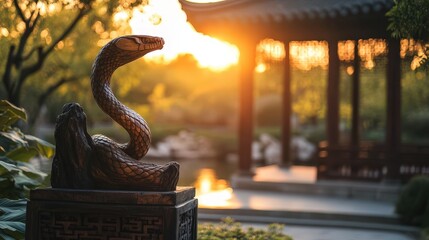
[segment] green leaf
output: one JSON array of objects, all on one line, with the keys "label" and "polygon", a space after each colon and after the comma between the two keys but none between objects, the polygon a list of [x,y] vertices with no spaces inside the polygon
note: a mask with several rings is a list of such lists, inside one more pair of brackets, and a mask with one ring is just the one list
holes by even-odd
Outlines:
[{"label": "green leaf", "polygon": [[47,174],[42,172],[35,169],[31,164],[23,162],[15,162],[5,157],[0,157],[0,197],[18,198],[26,196],[28,189],[32,189],[41,185]]},{"label": "green leaf", "polygon": [[55,146],[52,144],[48,142],[38,138],[31,135],[25,135],[25,139],[28,143],[31,147],[32,146],[36,147],[40,155],[44,156],[45,157],[50,158],[54,155],[55,151]]},{"label": "green leaf", "polygon": [[27,200],[23,199],[17,200],[4,199],[0,199],[0,210],[3,211],[4,209],[8,209],[17,210],[24,208],[23,207],[25,208],[27,204]]},{"label": "green leaf", "polygon": [[23,233],[19,233],[13,232],[6,230],[2,231],[0,231],[0,239],[3,240],[11,240],[24,239],[24,235]]},{"label": "green leaf", "polygon": [[0,126],[2,131],[4,131],[10,128],[11,128],[11,126],[19,120],[22,119],[17,115],[16,115],[12,112],[8,110],[4,112],[0,112]]},{"label": "green leaf", "polygon": [[30,135],[25,135],[18,131],[11,131],[7,132],[0,132],[0,142],[2,146],[6,146],[6,156],[16,161],[23,161],[25,162],[38,155],[50,158],[54,155],[55,151],[55,147],[51,143]]},{"label": "green leaf", "polygon": [[14,176],[15,184],[16,187],[24,189],[27,188],[32,189],[38,186],[40,186],[40,181],[31,178],[25,175],[22,172]]},{"label": "green leaf", "polygon": [[6,162],[5,162],[3,158],[0,158],[0,175],[3,175],[5,173],[17,173],[21,171],[16,165]]},{"label": "green leaf", "polygon": [[32,164],[21,162],[18,163],[18,168],[27,176],[33,179],[38,179],[43,180],[47,175],[47,174],[43,172],[36,169]]},{"label": "green leaf", "polygon": [[3,147],[13,145],[24,146],[28,146],[28,144],[24,139],[24,134],[23,134],[19,131],[11,131],[7,132],[0,132],[0,142]]},{"label": "green leaf", "polygon": [[4,239],[23,239],[25,231],[26,205],[26,200],[23,199],[19,200],[0,199],[0,237]]},{"label": "green leaf", "polygon": [[[0,177],[0,188],[2,191],[3,192],[9,192],[8,189],[12,186],[14,185],[11,179],[9,178],[4,177]],[[3,194],[0,193],[0,198]]]},{"label": "green leaf", "polygon": [[14,113],[14,114],[19,116],[21,118],[19,119],[25,120],[27,119],[27,115],[24,109],[22,108],[17,107],[9,102],[10,101],[4,100],[0,100],[0,110],[1,112],[5,111],[9,111]]},{"label": "green leaf", "polygon": [[32,158],[38,155],[39,153],[37,149],[33,147],[20,147],[8,152],[6,155],[6,157],[15,161],[26,162],[27,162]]},{"label": "green leaf", "polygon": [[4,131],[8,129],[15,123],[19,120],[24,120],[24,122],[27,118],[27,116],[25,110],[21,108],[19,108],[13,105],[9,102],[5,100],[0,100],[0,130]]},{"label": "green leaf", "polygon": [[19,209],[13,209],[15,210],[8,209],[2,214],[4,215],[0,215],[0,225],[2,221],[3,222],[4,222],[8,221],[13,223],[9,224],[8,225],[7,227],[13,227],[13,229],[9,229],[9,230],[20,229],[20,225],[15,225],[16,222],[20,221],[24,222],[25,220],[25,208],[21,208]]}]

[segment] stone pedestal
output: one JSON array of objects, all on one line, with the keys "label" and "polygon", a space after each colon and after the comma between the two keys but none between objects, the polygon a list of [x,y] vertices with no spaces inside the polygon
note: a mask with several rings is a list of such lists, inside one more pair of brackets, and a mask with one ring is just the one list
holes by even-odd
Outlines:
[{"label": "stone pedestal", "polygon": [[178,239],[183,240],[196,239],[197,223],[197,199],[195,199],[195,189],[190,187],[178,187],[176,191],[168,192],[109,191],[99,190],[46,189],[39,189],[31,191],[27,209],[26,240],[48,240],[52,239],[71,240],[79,239],[92,240],[160,239],[171,240]]}]

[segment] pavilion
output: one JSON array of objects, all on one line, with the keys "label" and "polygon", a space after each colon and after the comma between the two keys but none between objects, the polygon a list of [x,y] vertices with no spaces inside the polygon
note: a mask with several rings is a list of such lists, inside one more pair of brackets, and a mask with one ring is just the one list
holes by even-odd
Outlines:
[{"label": "pavilion", "polygon": [[[230,0],[208,3],[197,3],[181,0],[182,7],[187,14],[189,20],[198,31],[229,42],[238,46],[240,53],[240,100],[239,123],[239,169],[242,174],[252,174],[252,164],[251,155],[253,120],[253,96],[256,47],[261,40],[271,38],[282,42],[287,46],[293,41],[327,41],[329,60],[327,69],[326,108],[326,140],[320,144],[318,151],[318,164],[317,169],[318,179],[341,179],[379,181],[388,180],[408,180],[412,175],[429,173],[429,164],[422,161],[429,158],[429,146],[405,146],[401,141],[401,40],[392,38],[387,30],[388,22],[385,14],[394,4],[393,0]],[[380,39],[386,43],[386,89],[385,93],[386,101],[384,142],[380,144],[369,144],[361,140],[359,120],[360,116],[360,71],[362,59],[359,55],[359,40]],[[339,117],[340,96],[340,70],[339,43],[352,40],[354,44],[352,63],[354,70],[351,75],[352,85],[350,95],[351,109],[351,133],[347,143],[340,142]],[[282,166],[292,166],[291,151],[291,76],[290,47],[285,47],[285,57],[283,61],[282,118],[281,142],[282,148]]]}]

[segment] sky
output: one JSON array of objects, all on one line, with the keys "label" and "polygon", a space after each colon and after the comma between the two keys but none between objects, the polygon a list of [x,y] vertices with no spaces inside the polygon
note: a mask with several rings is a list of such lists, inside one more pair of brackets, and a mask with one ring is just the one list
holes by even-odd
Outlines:
[{"label": "sky", "polygon": [[162,50],[151,53],[148,57],[154,60],[172,61],[179,55],[184,54],[192,54],[196,59],[201,67],[208,68],[215,70],[222,70],[238,63],[239,52],[236,46],[197,32],[191,24],[187,21],[187,17],[180,4],[177,0],[150,0],[148,4],[140,9],[135,9],[132,18],[129,22],[133,34],[153,35],[163,37],[166,43]]}]

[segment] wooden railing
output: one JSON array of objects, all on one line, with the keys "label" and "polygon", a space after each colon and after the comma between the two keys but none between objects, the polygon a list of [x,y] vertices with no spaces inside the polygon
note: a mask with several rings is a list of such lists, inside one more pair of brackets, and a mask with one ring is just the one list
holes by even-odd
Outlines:
[{"label": "wooden railing", "polygon": [[388,151],[385,145],[367,142],[363,142],[358,146],[348,146],[344,145],[334,146],[330,146],[325,142],[321,142],[319,146],[317,170],[318,174],[318,179],[336,179],[355,180],[372,181],[379,182],[385,180],[391,180],[405,182],[414,176],[422,174],[429,175],[429,146],[405,145],[401,145],[400,148],[395,150],[395,155]]}]

